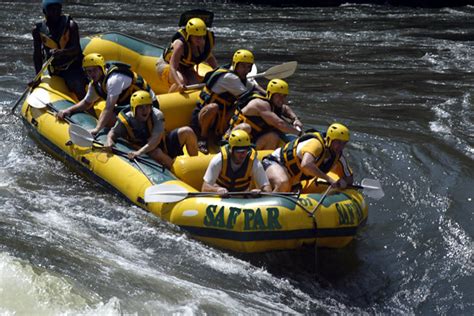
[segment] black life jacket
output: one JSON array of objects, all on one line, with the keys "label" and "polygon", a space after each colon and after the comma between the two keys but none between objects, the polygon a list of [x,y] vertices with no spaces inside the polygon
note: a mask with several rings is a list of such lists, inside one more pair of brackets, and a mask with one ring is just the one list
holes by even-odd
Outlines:
[{"label": "black life jacket", "polygon": [[137,124],[133,124],[134,118],[126,114],[132,111],[130,108],[122,110],[117,117],[120,121],[125,127],[127,131],[127,139],[131,142],[136,144],[140,144],[142,146],[146,144],[152,133],[153,127],[153,121],[152,116],[154,115],[153,110],[146,122],[146,128],[137,128]]},{"label": "black life jacket", "polygon": [[278,108],[273,105],[267,97],[263,96],[258,93],[253,93],[250,97],[245,100],[245,102],[239,102],[239,103],[229,123],[230,129],[242,123],[246,123],[250,125],[252,130],[251,135],[253,140],[261,134],[276,129],[267,123],[261,116],[249,115],[244,115],[241,110],[251,101],[255,99],[261,99],[267,101],[271,107],[271,111],[281,118],[282,114],[282,107]]},{"label": "black life jacket", "polygon": [[193,56],[192,51],[191,45],[186,39],[186,32],[185,28],[181,28],[172,36],[171,42],[165,50],[163,54],[163,59],[169,63],[172,55],[173,47],[172,45],[175,40],[180,39],[184,44],[184,50],[183,55],[179,63],[185,67],[191,67],[202,62],[206,61],[212,53],[215,44],[215,40],[214,33],[210,31],[207,31],[205,42],[204,51],[198,56]]},{"label": "black life jacket", "polygon": [[[204,106],[205,104],[214,103],[214,102],[219,104],[220,109],[233,104],[238,99],[234,95],[227,91],[219,94],[215,93],[212,89],[218,80],[222,75],[229,73],[235,73],[230,69],[230,65],[226,65],[218,68],[212,71],[207,73],[204,78],[205,86],[202,90],[199,96],[201,106]],[[242,84],[246,85],[246,80],[241,80]]]},{"label": "black life jacket", "polygon": [[145,79],[133,71],[128,64],[117,62],[106,62],[106,72],[103,77],[100,83],[98,82],[92,82],[93,87],[98,95],[105,100],[107,99],[107,81],[113,73],[119,73],[127,76],[132,78],[131,85],[126,89],[121,92],[117,101],[117,105],[121,106],[129,104],[130,98],[133,93],[139,90],[145,90],[150,92],[151,88],[145,80]]},{"label": "black life jacket", "polygon": [[[227,73],[233,73],[233,71],[229,69],[230,65],[219,67],[212,71],[207,73],[204,78],[205,86],[202,90],[199,96],[198,107],[202,108],[207,104],[213,103],[217,103],[219,106],[219,111],[217,121],[217,130],[219,134],[224,134],[227,122],[225,118],[227,117],[227,113],[234,104],[237,99],[234,95],[227,91],[219,94],[215,93],[212,89],[215,84],[220,77]],[[244,85],[246,84],[246,78],[245,81],[241,80]]]},{"label": "black life jacket", "polygon": [[247,191],[251,185],[252,177],[252,171],[254,160],[256,159],[257,155],[256,151],[252,148],[249,152],[247,156],[242,164],[238,170],[234,171],[231,166],[231,151],[229,145],[225,145],[220,148],[222,156],[222,168],[220,173],[217,179],[216,183],[220,186],[227,188],[229,192],[238,192]]},{"label": "black life jacket", "polygon": [[[36,23],[36,29],[40,36],[42,43],[42,47],[44,60],[50,58],[52,49],[63,49],[68,46],[70,39],[70,23],[73,19],[68,15],[61,15],[59,22],[58,31],[53,34],[47,25],[46,20]],[[51,73],[53,73],[68,69],[73,62],[77,62],[79,66],[82,61],[82,51],[80,54],[67,56],[61,56],[54,58],[49,69]]]}]

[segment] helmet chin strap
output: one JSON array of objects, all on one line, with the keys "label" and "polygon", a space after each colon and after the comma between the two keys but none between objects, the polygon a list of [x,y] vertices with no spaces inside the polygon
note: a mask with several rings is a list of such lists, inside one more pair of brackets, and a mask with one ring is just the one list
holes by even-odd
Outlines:
[{"label": "helmet chin strap", "polygon": [[325,146],[330,149],[330,147],[332,142],[327,135],[325,138]]}]

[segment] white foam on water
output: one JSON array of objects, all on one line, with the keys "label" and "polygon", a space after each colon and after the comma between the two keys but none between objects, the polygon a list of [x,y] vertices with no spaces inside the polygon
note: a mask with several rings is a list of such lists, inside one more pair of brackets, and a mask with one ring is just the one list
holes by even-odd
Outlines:
[{"label": "white foam on water", "polygon": [[449,271],[454,269],[462,276],[472,276],[474,273],[474,244],[472,238],[458,223],[454,222],[444,214],[439,220],[439,224],[438,228],[443,238],[443,240],[446,246],[446,258],[449,260],[443,260],[446,264],[443,272],[445,278],[450,278],[454,275]]},{"label": "white foam on water", "polygon": [[442,133],[449,134],[449,128],[445,125],[439,122],[430,122],[429,125],[431,131],[437,133]]},{"label": "white foam on water", "polygon": [[446,101],[431,108],[435,115],[436,119],[437,120],[429,122],[430,130],[436,133],[452,136],[452,131],[450,127],[452,125],[452,115],[448,109],[457,103],[457,99],[450,99]]},{"label": "white foam on water", "polygon": [[[206,246],[200,244],[193,247],[202,247],[198,251],[194,250],[194,256],[197,261],[224,275],[224,278],[228,278],[232,280],[237,279],[249,285],[244,291],[240,291],[231,295],[240,299],[235,301],[235,312],[240,312],[245,311],[251,313],[261,314],[262,312],[292,314],[298,314],[302,310],[311,311],[317,308],[335,313],[343,311],[348,311],[356,312],[359,310],[343,304],[332,298],[323,298],[313,297],[302,291],[293,285],[288,279],[277,277],[268,272],[266,269],[254,266],[250,263],[236,258],[224,253],[211,249]],[[232,293],[236,290],[231,286],[225,292]],[[181,240],[181,243],[195,243],[195,241],[189,240]],[[246,308],[242,310],[242,304],[247,301]],[[268,289],[268,291],[261,290]]]},{"label": "white foam on water", "polygon": [[[466,10],[461,10],[457,8],[443,7],[445,8],[441,8],[440,12],[445,12],[449,14],[455,16],[453,15],[462,16],[468,16],[472,14]],[[473,6],[467,6],[463,9],[468,8]]]},{"label": "white foam on water", "polygon": [[3,315],[15,315],[19,314],[32,315],[66,315],[70,314],[93,315],[121,315],[120,301],[114,297],[107,302],[104,302],[96,295],[75,287],[73,281],[68,279],[64,276],[58,276],[38,267],[34,267],[22,260],[13,257],[5,252],[0,252],[0,313]]},{"label": "white foam on water", "polygon": [[474,158],[474,149],[469,140],[474,134],[474,124],[471,120],[471,110],[472,112],[471,95],[469,92],[465,92],[460,98],[450,98],[444,102],[431,107],[431,109],[435,115],[435,120],[428,123],[430,130],[435,133],[445,141],[456,148],[461,152],[469,157]]}]

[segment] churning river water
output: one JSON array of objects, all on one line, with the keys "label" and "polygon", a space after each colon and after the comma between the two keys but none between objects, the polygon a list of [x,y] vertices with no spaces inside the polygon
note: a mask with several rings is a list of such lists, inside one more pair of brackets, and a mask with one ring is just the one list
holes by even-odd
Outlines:
[{"label": "churning river water", "polygon": [[255,53],[260,70],[294,59],[299,63],[296,73],[289,79],[291,104],[307,127],[324,128],[334,121],[345,123],[352,130],[352,140],[347,149],[357,182],[364,178],[377,178],[382,183],[386,196],[378,201],[370,201],[368,222],[353,243],[343,250],[319,250],[319,266],[316,272],[312,250],[250,255],[239,255],[212,248],[192,239],[177,228],[111,194],[95,183],[89,182],[52,157],[29,138],[19,119],[9,115],[9,110],[34,75],[31,28],[41,17],[40,1],[0,1],[0,44],[0,234],[0,315],[119,314],[365,314],[474,315],[473,211],[474,207],[474,7],[427,9],[365,5],[346,5],[330,8],[280,8],[236,4],[229,1],[184,2],[126,1],[66,1],[62,9],[76,18],[82,36],[107,31],[118,31],[164,46],[176,29],[179,15],[187,9],[204,8],[215,12],[214,28],[217,38],[216,55],[220,63],[227,63],[236,49],[245,47]]}]

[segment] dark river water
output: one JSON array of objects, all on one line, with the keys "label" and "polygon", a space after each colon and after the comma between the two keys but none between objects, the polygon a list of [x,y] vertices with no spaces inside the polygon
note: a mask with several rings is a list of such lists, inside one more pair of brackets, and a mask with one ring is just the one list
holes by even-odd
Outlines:
[{"label": "dark river water", "polygon": [[9,115],[10,108],[33,76],[31,27],[42,16],[39,1],[1,1],[0,110],[0,315],[119,314],[367,314],[474,315],[473,209],[474,187],[474,7],[427,9],[364,5],[347,5],[331,8],[275,8],[208,1],[201,3],[194,2],[116,1],[100,3],[68,0],[63,9],[75,18],[83,35],[109,31],[120,31],[164,46],[174,32],[181,11],[199,7],[214,11],[218,63],[227,63],[236,49],[247,48],[255,53],[258,67],[262,70],[285,61],[296,60],[299,64],[296,73],[289,79],[291,103],[307,127],[323,128],[334,121],[346,123],[353,133],[347,151],[357,180],[375,178],[381,181],[386,194],[382,200],[370,201],[368,222],[352,244],[341,250],[320,249],[318,269],[314,263],[314,253],[311,249],[255,255],[239,255],[212,248],[194,240],[172,225],[114,196],[95,183],[89,182],[44,151],[29,138],[19,119]]}]

